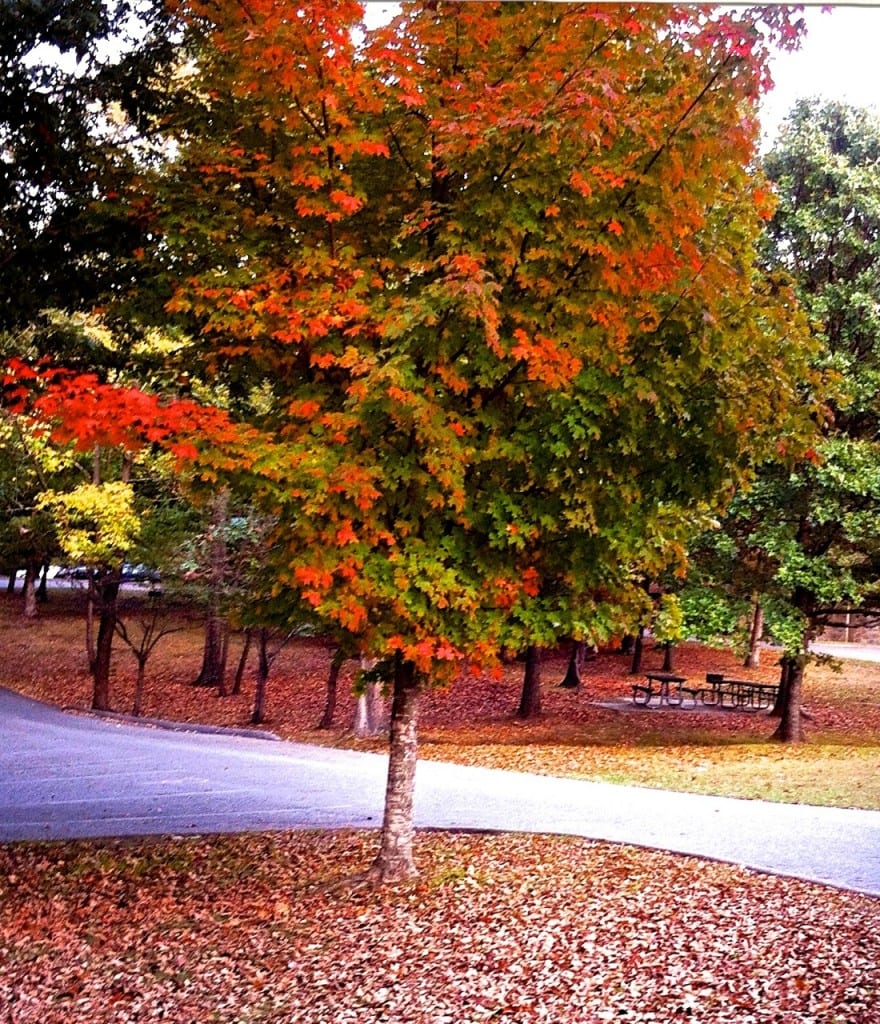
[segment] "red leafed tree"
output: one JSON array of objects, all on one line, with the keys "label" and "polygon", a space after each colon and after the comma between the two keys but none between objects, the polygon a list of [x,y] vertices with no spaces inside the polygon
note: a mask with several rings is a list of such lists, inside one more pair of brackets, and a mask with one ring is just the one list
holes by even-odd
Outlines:
[{"label": "red leafed tree", "polygon": [[[224,447],[232,445],[236,465],[246,465],[248,442],[246,432],[231,423],[225,413],[187,400],[163,399],[138,388],[108,383],[89,373],[77,373],[41,364],[34,367],[18,359],[8,361],[0,380],[3,405],[6,409],[32,419],[35,431],[48,431],[57,442],[73,442],[81,451],[91,453],[93,462],[92,485],[103,484],[100,451],[106,447],[122,451],[122,480],[127,482],[131,467],[131,454],[151,444],[171,451],[180,462],[191,462],[200,450],[212,445],[213,457],[207,459],[201,471],[211,477]],[[93,685],[92,706],[99,710],[110,710],[111,649],[114,636],[120,631],[117,613],[122,553],[110,545],[90,565],[87,623],[87,645]],[[64,508],[64,496],[55,495],[55,505]],[[97,638],[93,633],[94,612],[97,608]]]},{"label": "red leafed tree", "polygon": [[389,778],[376,879],[412,876],[412,802],[420,689],[471,664],[491,664],[499,651],[544,647],[562,635],[598,639],[633,595],[634,566],[653,575],[679,557],[692,518],[719,503],[793,424],[789,400],[804,369],[803,337],[788,291],[756,270],[753,247],[769,210],[767,191],[751,165],[757,135],[756,102],[766,82],[766,39],[796,37],[785,12],[717,12],[700,6],[410,3],[390,26],[365,34],[358,3],[179,0],[194,46],[187,116],[164,126],[176,139],[175,160],[140,187],[132,212],[159,243],[143,256],[174,293],[167,310],[199,327],[207,366],[260,389],[253,420],[263,438],[252,454],[253,484],[280,523],[267,560],[275,609],[294,593],[384,667],[393,692]]}]

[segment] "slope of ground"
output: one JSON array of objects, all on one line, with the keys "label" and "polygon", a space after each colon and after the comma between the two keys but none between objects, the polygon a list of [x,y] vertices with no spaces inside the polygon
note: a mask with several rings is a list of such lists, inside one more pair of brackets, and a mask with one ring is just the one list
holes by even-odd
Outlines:
[{"label": "slope of ground", "polygon": [[[776,723],[765,714],[691,710],[648,710],[632,707],[629,657],[607,652],[587,664],[579,693],[559,688],[567,663],[563,650],[544,659],[544,710],[539,718],[524,723],[515,718],[523,667],[517,662],[505,666],[500,678],[465,677],[446,690],[427,693],[422,711],[421,756],[463,763],[723,795],[880,809],[880,665],[846,662],[838,672],[827,665],[810,666],[806,686],[809,744],[787,748],[769,740]],[[81,592],[58,592],[33,623],[23,623],[17,597],[0,602],[0,685],[64,706],[89,707],[92,686],[86,666]],[[320,640],[299,640],[282,649],[271,671],[264,728],[286,738],[328,744],[381,748],[383,740],[358,741],[350,735],[355,710],[351,688],[357,665],[349,662],[343,669],[333,730],[319,732],[331,652]],[[179,609],[167,621],[181,630],[163,639],[148,665],[143,715],[238,727],[249,726],[254,694],[254,665],[252,653],[240,695],[220,698],[215,691],[191,686],[200,668],[202,637],[199,622]],[[739,677],[775,681],[779,670],[770,652],[759,669],[742,669],[733,653],[686,643],[676,653],[678,671],[698,682],[709,670]],[[117,640],[111,698],[117,712],[131,709],[135,672],[133,655]],[[234,637],[229,655],[231,675],[241,649],[241,637]],[[644,668],[659,668],[661,651],[647,650]],[[137,615],[128,608],[129,631],[137,636]]]},{"label": "slope of ground", "polygon": [[[680,856],[580,840],[545,837],[420,834],[416,842],[421,879],[404,887],[374,890],[360,880],[376,849],[377,835],[366,832],[0,845],[0,1024],[123,1024],[127,1022],[310,1024],[497,1024],[700,1021],[704,1024],[880,1024],[880,900]],[[579,694],[559,689],[565,654],[547,659],[544,715],[528,724],[514,719],[522,666],[508,665],[500,678],[467,679],[425,700],[422,755],[536,771],[786,799],[877,806],[880,667],[847,665],[843,674],[811,668],[807,695],[812,743],[794,750],[767,742],[774,723],[756,714],[626,709],[628,660],[610,653],[590,662]],[[23,624],[15,598],[0,605],[0,684],[63,706],[89,704],[81,611],[69,597],[52,603],[35,623]],[[266,728],[291,738],[352,746],[351,669],[344,672],[334,729],[317,733],[330,654],[320,641],[299,642],[282,652],[272,671]],[[201,630],[183,611],[176,612],[180,632],[168,637],[149,663],[145,715],[239,726],[247,725],[253,698],[252,669],[240,696],[223,698],[191,685],[200,665]],[[728,653],[686,645],[679,653],[679,671],[698,679],[710,670],[773,680],[774,664],[746,673]],[[119,646],[114,667],[113,703],[120,712],[131,707],[134,659]]]}]

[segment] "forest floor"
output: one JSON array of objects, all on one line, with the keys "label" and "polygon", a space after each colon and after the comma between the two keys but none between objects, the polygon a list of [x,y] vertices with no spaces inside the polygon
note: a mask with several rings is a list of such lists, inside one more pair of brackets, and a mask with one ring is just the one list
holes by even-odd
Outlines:
[{"label": "forest floor", "polygon": [[[400,1024],[650,1021],[765,1022],[776,1024],[880,1024],[880,900],[670,854],[557,837],[420,834],[416,840],[421,879],[401,887],[374,891],[361,882],[377,844],[375,834],[346,832],[0,845],[0,1024],[145,1021]],[[775,724],[766,714],[632,708],[628,657],[606,652],[587,664],[579,693],[558,688],[567,660],[562,650],[544,660],[544,713],[532,722],[514,718],[523,665],[506,665],[500,678],[468,678],[425,698],[420,756],[620,783],[837,806],[880,808],[880,665],[848,662],[839,670],[811,665],[806,684],[809,743],[792,749],[769,741]],[[17,598],[0,600],[0,685],[64,706],[87,707],[91,699],[80,594],[55,592],[35,622],[23,623]],[[382,744],[352,738],[354,664],[344,668],[333,729],[318,732],[331,653],[323,642],[300,640],[280,651],[269,679],[266,729],[286,738],[376,750]],[[248,725],[253,701],[253,666],[248,666],[241,695],[227,698],[191,685],[201,664],[200,624],[179,611],[172,622],[181,630],[163,639],[147,667],[145,716],[240,727]],[[697,680],[710,671],[774,682],[779,669],[769,654],[760,669],[742,670],[732,653],[686,644],[677,651],[677,671]],[[131,710],[135,661],[118,641],[110,701],[121,712]],[[647,650],[644,670],[659,668],[660,651]],[[229,654],[233,668],[241,646],[236,636]],[[137,616],[131,608],[128,628],[137,635]]]}]

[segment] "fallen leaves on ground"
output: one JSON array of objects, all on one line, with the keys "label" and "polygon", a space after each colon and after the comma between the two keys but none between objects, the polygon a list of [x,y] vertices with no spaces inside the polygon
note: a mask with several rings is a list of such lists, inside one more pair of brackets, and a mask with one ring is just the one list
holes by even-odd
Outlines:
[{"label": "fallen leaves on ground", "polygon": [[303,1024],[420,1024],[650,1022],[695,1021],[725,1024],[874,1024],[880,1021],[880,900],[694,859],[571,838],[419,834],[416,843],[422,878],[417,884],[374,890],[358,882],[376,848],[376,834],[366,832],[17,845],[0,848],[0,1020],[4,1024],[119,1024],[130,1021]]}]

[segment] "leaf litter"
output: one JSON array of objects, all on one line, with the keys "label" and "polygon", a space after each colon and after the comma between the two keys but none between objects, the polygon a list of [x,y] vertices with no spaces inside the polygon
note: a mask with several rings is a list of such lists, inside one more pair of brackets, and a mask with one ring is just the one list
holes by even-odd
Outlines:
[{"label": "leaf litter", "polygon": [[692,858],[576,839],[526,836],[420,833],[416,839],[422,878],[404,886],[374,890],[361,880],[377,845],[373,832],[299,833],[254,836],[9,845],[0,849],[0,1017],[3,1024],[155,1021],[391,1022],[417,1024],[497,1022],[706,1021],[716,1024],[873,1024],[880,1021],[880,900]]}]

